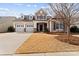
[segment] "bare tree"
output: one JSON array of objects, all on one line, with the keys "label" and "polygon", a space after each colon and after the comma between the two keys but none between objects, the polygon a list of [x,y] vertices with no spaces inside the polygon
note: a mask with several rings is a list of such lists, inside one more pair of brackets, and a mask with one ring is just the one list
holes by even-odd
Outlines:
[{"label": "bare tree", "polygon": [[[78,15],[79,17],[78,12],[79,14],[79,4],[75,3],[49,3],[49,5],[53,12],[57,15],[59,15],[63,22],[66,24],[67,28],[67,34],[69,37],[70,33],[70,26],[74,24],[75,21],[76,23],[76,19]],[[77,21],[78,21],[78,20],[77,19]]]}]

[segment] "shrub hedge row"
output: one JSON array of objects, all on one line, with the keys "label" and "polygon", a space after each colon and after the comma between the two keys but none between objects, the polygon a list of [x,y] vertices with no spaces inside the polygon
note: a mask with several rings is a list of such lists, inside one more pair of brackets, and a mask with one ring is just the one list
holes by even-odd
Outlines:
[{"label": "shrub hedge row", "polygon": [[70,32],[75,33],[79,33],[79,28],[77,26],[73,26],[70,28]]}]

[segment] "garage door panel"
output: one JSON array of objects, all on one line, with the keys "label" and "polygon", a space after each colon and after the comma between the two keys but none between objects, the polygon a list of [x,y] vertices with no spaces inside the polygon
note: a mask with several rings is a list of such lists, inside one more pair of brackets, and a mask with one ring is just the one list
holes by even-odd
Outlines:
[{"label": "garage door panel", "polygon": [[27,27],[26,30],[26,32],[33,32],[33,28],[31,27]]},{"label": "garage door panel", "polygon": [[24,32],[24,28],[16,28],[16,32]]},{"label": "garage door panel", "polygon": [[22,24],[17,24],[15,28],[16,32],[24,32],[24,25]]},{"label": "garage door panel", "polygon": [[33,24],[34,23],[29,23],[27,24],[26,25],[26,32],[33,32],[34,31]]}]

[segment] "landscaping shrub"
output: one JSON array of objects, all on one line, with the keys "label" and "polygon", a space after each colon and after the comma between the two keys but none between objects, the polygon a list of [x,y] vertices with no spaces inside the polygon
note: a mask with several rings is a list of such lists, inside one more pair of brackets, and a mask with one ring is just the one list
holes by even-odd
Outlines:
[{"label": "landscaping shrub", "polygon": [[15,30],[13,26],[9,26],[11,27],[8,27],[8,32],[14,32]]},{"label": "landscaping shrub", "polygon": [[47,28],[43,31],[45,32],[49,32],[49,30]]},{"label": "landscaping shrub", "polygon": [[77,26],[73,26],[70,28],[70,32],[75,33],[79,33],[79,28]]}]

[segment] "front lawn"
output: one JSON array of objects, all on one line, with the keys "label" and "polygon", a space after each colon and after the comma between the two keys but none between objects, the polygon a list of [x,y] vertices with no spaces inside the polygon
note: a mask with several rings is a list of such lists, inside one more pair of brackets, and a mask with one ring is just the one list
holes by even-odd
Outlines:
[{"label": "front lawn", "polygon": [[[42,53],[46,52],[44,53],[55,52],[62,52],[60,51],[64,52],[62,51],[68,51],[66,52],[71,51],[79,51],[79,46],[74,45],[60,41],[59,39],[58,41],[58,36],[60,35],[55,35],[43,33],[33,33],[31,37],[22,44],[16,51],[16,53],[22,53],[20,54],[24,53],[22,54],[29,53]],[[61,38],[62,38],[62,37],[61,36]]]}]

